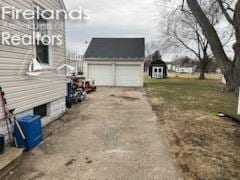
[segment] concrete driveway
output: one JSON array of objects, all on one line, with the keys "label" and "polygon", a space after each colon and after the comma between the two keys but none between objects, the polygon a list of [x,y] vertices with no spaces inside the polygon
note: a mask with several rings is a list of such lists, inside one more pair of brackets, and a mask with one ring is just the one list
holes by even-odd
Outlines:
[{"label": "concrete driveway", "polygon": [[176,171],[172,158],[168,152],[163,139],[157,119],[148,102],[144,89],[140,88],[100,88],[95,92],[88,96],[87,100],[80,105],[77,105],[60,120],[50,125],[46,130],[48,132],[55,131],[40,146],[31,152],[25,153],[23,163],[8,179],[19,179],[28,180],[32,179],[55,180],[63,179],[72,180],[140,180],[157,179],[180,179]]}]

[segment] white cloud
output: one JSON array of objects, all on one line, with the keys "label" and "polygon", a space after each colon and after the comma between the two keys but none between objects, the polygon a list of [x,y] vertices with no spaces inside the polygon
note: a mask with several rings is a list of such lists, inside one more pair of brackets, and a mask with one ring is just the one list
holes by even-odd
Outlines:
[{"label": "white cloud", "polygon": [[120,36],[140,36],[145,37],[147,41],[157,40],[158,34],[158,30],[159,18],[161,18],[160,14],[164,14],[167,10],[165,6],[156,6],[156,0],[123,0],[119,1],[113,0],[65,0],[65,2],[67,9],[72,9],[80,6],[85,9],[90,9],[90,20],[84,23],[67,23],[67,43],[68,47],[73,48],[86,48],[84,41],[90,41],[91,37]]}]

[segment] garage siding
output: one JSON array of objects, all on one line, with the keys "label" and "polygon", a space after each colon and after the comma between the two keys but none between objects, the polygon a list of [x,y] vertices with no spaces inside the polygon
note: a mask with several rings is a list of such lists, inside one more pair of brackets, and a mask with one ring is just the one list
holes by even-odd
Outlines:
[{"label": "garage siding", "polygon": [[[15,108],[17,113],[19,113],[40,105],[57,100],[65,96],[66,92],[65,83],[65,72],[55,72],[50,69],[45,71],[38,77],[27,77],[26,74],[29,65],[33,58],[34,51],[32,46],[6,46],[0,45],[0,85],[6,93],[6,97],[8,101],[10,108]],[[33,4],[36,3],[42,7],[46,9],[63,9],[62,5],[59,1],[53,0],[21,0],[17,1],[13,0],[1,0],[0,6],[13,6],[19,9],[29,9],[33,8]],[[12,34],[21,35],[27,34],[32,35],[32,32],[27,29],[20,28],[16,29],[9,27],[7,27],[7,23],[15,24],[20,23],[25,23],[31,25],[33,21],[19,20],[18,21],[9,19],[8,20],[2,20],[0,30],[1,31],[11,32]],[[52,61],[51,68],[65,63],[65,39],[62,46],[51,46],[51,57]],[[64,22],[63,18],[61,21],[51,22],[56,24],[59,23],[60,27],[53,26],[52,34],[59,34],[65,37]],[[0,120],[4,117],[2,108],[0,108]],[[8,21],[5,23],[2,21]]]}]

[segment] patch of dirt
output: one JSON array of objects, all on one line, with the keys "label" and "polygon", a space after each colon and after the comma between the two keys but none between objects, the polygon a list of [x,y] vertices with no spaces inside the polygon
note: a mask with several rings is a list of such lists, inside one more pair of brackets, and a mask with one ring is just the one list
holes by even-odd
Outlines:
[{"label": "patch of dirt", "polygon": [[81,115],[80,118],[82,121],[86,121],[90,119],[91,117],[91,115],[87,114],[85,115]]},{"label": "patch of dirt", "polygon": [[190,170],[187,164],[180,164],[180,166],[182,170],[183,171],[181,172],[188,173]]},{"label": "patch of dirt", "polygon": [[127,96],[121,96],[111,95],[112,97],[119,98],[129,101],[136,101],[141,100],[139,98]]},{"label": "patch of dirt", "polygon": [[240,129],[235,129],[234,131],[234,135],[236,138],[240,138]]},{"label": "patch of dirt", "polygon": [[65,166],[69,166],[73,164],[75,164],[73,163],[77,160],[76,159],[72,159],[65,163]]},{"label": "patch of dirt", "polygon": [[114,106],[122,106],[123,104],[115,102],[111,104]]},{"label": "patch of dirt", "polygon": [[[176,158],[180,169],[185,179],[240,179],[240,139],[239,141],[240,133],[240,125],[234,122],[223,119],[208,113],[195,110],[190,111],[181,109],[181,108],[172,104],[166,103],[157,97],[153,98],[149,95],[149,99],[153,110],[155,111],[159,121],[164,122],[160,124],[160,127],[166,137],[170,150]],[[193,98],[188,100],[194,100]]]},{"label": "patch of dirt", "polygon": [[29,178],[29,180],[34,180],[44,177],[45,174],[41,172],[37,172],[32,178]]},{"label": "patch of dirt", "polygon": [[91,160],[90,161],[88,157],[86,157],[85,160],[86,160],[86,164],[90,164],[94,162]]},{"label": "patch of dirt", "polygon": [[90,164],[94,162],[90,160],[85,163]]}]

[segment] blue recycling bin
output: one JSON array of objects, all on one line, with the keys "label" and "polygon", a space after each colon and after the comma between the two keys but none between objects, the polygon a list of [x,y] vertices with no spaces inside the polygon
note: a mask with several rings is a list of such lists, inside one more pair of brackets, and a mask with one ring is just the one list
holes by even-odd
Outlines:
[{"label": "blue recycling bin", "polygon": [[69,110],[72,106],[71,97],[72,87],[72,86],[71,82],[68,82],[67,85],[67,91],[66,102],[66,106]]},{"label": "blue recycling bin", "polygon": [[0,134],[0,155],[4,153],[5,147],[5,140],[4,135]]},{"label": "blue recycling bin", "polygon": [[19,130],[15,124],[14,129],[14,134],[16,142],[16,146],[20,148],[24,148],[27,150],[31,150],[34,148],[43,141],[43,136],[41,122],[41,117],[39,116],[26,116],[22,118],[20,118],[17,120],[19,123],[26,138],[26,140],[23,139]]}]

